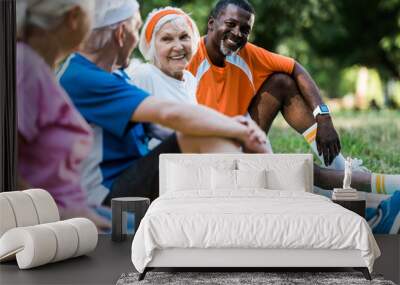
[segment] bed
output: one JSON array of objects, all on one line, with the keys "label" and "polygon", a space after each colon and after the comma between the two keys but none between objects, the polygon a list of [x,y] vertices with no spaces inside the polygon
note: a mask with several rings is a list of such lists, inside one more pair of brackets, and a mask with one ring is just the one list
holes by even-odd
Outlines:
[{"label": "bed", "polygon": [[271,155],[251,154],[162,154],[160,158],[160,197],[151,204],[136,233],[132,245],[132,263],[141,274],[138,279],[143,279],[147,271],[154,268],[213,267],[234,268],[238,269],[260,267],[350,267],[361,270],[366,278],[370,279],[374,261],[380,254],[379,248],[365,219],[322,196],[312,193],[313,177],[313,165],[312,156],[307,154],[275,154]]}]

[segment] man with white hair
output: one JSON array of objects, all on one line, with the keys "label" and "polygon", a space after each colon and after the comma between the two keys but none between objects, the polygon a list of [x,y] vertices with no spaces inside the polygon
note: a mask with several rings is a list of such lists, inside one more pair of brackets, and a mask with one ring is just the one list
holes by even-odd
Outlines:
[{"label": "man with white hair", "polygon": [[[97,0],[98,5],[104,8],[97,11],[95,19],[95,28],[80,52],[73,55],[68,59],[59,74],[60,82],[72,99],[75,105],[87,121],[92,125],[95,136],[94,148],[83,168],[83,185],[89,190],[88,199],[93,204],[110,203],[110,199],[114,197],[137,195],[155,199],[158,195],[158,158],[160,153],[195,152],[240,152],[239,143],[245,148],[255,152],[266,152],[266,136],[251,120],[240,117],[233,119],[206,107],[173,102],[152,96],[132,84],[129,77],[122,69],[128,66],[130,54],[137,45],[139,29],[142,23],[137,2],[133,0]],[[142,122],[156,123],[178,131],[168,138],[156,148],[150,152],[147,145],[148,139],[145,134]]]}]

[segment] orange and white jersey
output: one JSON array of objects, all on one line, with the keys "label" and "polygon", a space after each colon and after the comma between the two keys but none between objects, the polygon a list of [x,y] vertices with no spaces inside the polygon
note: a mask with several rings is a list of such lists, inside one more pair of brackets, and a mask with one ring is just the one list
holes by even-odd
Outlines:
[{"label": "orange and white jersey", "polygon": [[203,37],[199,45],[199,49],[192,59],[187,69],[196,77],[198,84],[196,95],[199,104],[205,105],[229,116],[242,115],[246,113],[252,99],[265,80],[274,72],[282,72],[291,74],[294,66],[294,59],[273,53],[249,43],[247,43],[238,53],[226,57],[225,66],[219,67],[212,64],[207,54],[204,39]]}]

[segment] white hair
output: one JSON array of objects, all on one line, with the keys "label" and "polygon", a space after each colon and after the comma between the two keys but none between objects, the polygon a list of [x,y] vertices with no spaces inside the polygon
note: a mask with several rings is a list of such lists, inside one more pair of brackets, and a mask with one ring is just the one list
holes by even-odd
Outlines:
[{"label": "white hair", "polygon": [[96,9],[94,17],[94,28],[91,33],[89,37],[84,44],[84,48],[91,51],[97,51],[105,47],[112,39],[113,33],[119,26],[121,24],[131,19],[139,10],[139,5],[136,0],[96,0]]},{"label": "white hair", "polygon": [[94,9],[94,0],[18,0],[16,4],[17,26],[17,37],[23,37],[26,29],[29,26],[33,26],[41,28],[45,30],[50,30],[54,28],[62,22],[64,15],[74,7],[78,6],[87,12],[90,17]]},{"label": "white hair", "polygon": [[139,10],[139,3],[135,0],[96,0],[96,9],[94,17],[95,18],[94,25],[94,29],[105,27],[121,22],[135,15]]},{"label": "white hair", "polygon": [[88,38],[84,43],[84,49],[93,52],[95,52],[103,48],[112,40],[113,32],[118,28],[120,24],[124,22],[124,21],[117,23],[104,27],[92,30]]},{"label": "white hair", "polygon": [[[178,8],[168,6],[164,8],[154,9],[147,17],[142,29],[140,37],[139,45],[139,49],[145,59],[149,61],[154,64],[156,60],[155,39],[155,35],[166,23],[173,22],[177,24],[187,25],[188,29],[191,33],[192,49],[192,54],[194,54],[197,50],[200,38],[199,32],[197,26],[191,17],[182,10]],[[151,38],[150,43],[147,43],[146,34],[147,27],[153,16],[164,10],[174,10],[178,12],[184,14],[169,14],[163,17],[158,21],[153,30]]]}]

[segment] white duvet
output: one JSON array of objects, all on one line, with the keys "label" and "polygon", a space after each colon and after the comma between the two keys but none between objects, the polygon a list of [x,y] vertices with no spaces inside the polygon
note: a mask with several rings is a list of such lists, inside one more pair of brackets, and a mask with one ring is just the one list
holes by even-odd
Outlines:
[{"label": "white duvet", "polygon": [[152,258],[155,249],[175,248],[256,248],[325,249],[358,249],[371,273],[374,261],[381,254],[367,222],[358,215],[332,202],[326,197],[304,192],[280,191],[250,189],[241,191],[210,193],[194,191],[174,192],[165,194],[154,201],[141,222],[132,244],[132,261],[136,269],[141,273]]}]

